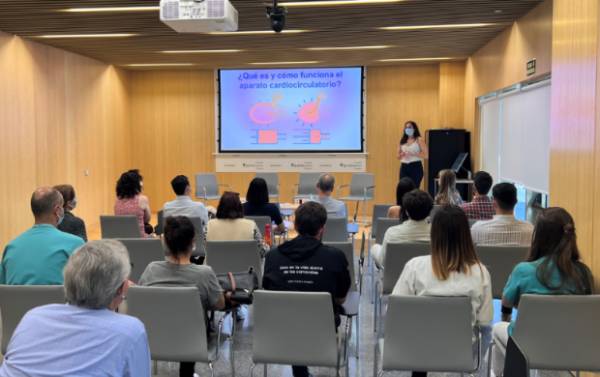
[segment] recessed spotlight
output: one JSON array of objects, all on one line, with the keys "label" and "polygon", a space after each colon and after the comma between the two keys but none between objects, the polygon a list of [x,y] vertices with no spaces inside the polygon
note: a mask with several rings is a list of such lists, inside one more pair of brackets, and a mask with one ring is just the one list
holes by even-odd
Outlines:
[{"label": "recessed spotlight", "polygon": [[497,14],[502,14],[503,12],[503,10],[499,9],[494,10],[494,13]]}]

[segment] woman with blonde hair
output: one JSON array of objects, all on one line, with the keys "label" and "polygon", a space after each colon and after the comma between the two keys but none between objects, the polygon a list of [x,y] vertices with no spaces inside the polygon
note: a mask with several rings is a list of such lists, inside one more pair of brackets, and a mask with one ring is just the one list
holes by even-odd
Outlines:
[{"label": "woman with blonde hair", "polygon": [[434,205],[460,205],[464,202],[461,197],[456,188],[456,174],[451,169],[446,169],[439,172],[439,189],[434,201]]}]

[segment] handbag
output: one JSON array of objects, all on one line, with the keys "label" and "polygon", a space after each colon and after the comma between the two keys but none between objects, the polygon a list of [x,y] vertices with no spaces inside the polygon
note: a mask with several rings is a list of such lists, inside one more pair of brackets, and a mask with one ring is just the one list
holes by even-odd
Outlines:
[{"label": "handbag", "polygon": [[253,301],[253,292],[259,287],[258,276],[252,267],[246,272],[230,272],[217,274],[217,278],[222,289],[226,292],[231,292],[231,300],[241,304],[251,304]]}]

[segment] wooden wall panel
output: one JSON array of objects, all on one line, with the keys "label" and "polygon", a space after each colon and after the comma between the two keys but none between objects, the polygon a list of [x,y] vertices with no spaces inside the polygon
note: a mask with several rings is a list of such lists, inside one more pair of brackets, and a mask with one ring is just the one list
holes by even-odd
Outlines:
[{"label": "wooden wall panel", "polygon": [[[127,81],[127,73],[97,61],[57,49],[27,41],[8,34],[0,33],[0,75],[3,87],[0,93],[0,167],[4,175],[0,188],[0,195],[4,202],[0,219],[0,244],[4,244],[32,224],[29,202],[31,193],[37,186],[70,183],[74,185],[79,198],[79,206],[75,212],[84,219],[89,226],[97,226],[99,214],[111,213],[114,200],[114,183],[117,173],[130,165],[130,152]],[[88,177],[84,173],[85,169],[89,171]]]},{"label": "wooden wall panel", "polygon": [[465,62],[453,62],[449,63],[440,63],[439,68],[439,116],[440,120],[439,122],[441,127],[456,128],[464,128],[464,101],[465,95],[464,91],[465,83]]},{"label": "wooden wall panel", "polygon": [[[213,71],[136,71],[130,73],[132,141],[132,166],[140,168],[145,176],[145,189],[151,200],[152,209],[156,210],[173,197],[169,182],[172,177],[178,174],[187,174],[191,180],[196,172],[214,172],[215,132],[214,116],[215,104]],[[449,66],[444,96],[439,97],[440,69],[438,64],[369,68],[367,72],[367,112],[366,116],[368,161],[367,170],[376,174],[376,202],[394,202],[399,165],[395,157],[397,144],[400,138],[403,124],[406,120],[413,119],[425,130],[440,126],[438,111],[439,101],[450,101],[448,109],[455,107],[462,109],[462,87],[456,84],[462,80],[460,66]],[[218,173],[219,180],[244,195],[253,173]],[[291,201],[298,173],[282,173],[280,177],[281,201]],[[337,186],[350,183],[351,174],[336,174]]]}]

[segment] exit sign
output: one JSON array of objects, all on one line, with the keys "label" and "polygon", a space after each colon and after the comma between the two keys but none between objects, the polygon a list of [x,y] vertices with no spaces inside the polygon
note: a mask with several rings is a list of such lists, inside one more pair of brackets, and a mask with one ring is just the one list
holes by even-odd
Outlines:
[{"label": "exit sign", "polygon": [[527,76],[529,76],[535,74],[536,70],[536,59],[531,59],[533,60],[528,61],[526,65],[526,70]]}]

